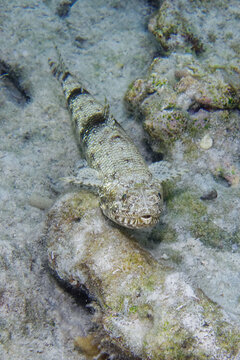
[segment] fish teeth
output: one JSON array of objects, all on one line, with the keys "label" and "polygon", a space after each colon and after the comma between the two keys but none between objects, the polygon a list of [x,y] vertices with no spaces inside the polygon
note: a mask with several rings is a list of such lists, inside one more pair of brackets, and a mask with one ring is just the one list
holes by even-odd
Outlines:
[{"label": "fish teeth", "polygon": [[117,216],[116,219],[119,223],[123,223],[124,219],[123,217],[119,216]]},{"label": "fish teeth", "polygon": [[138,217],[134,218],[134,217],[129,219],[128,217],[116,215],[114,220],[120,224],[126,226],[130,228],[139,228],[150,225],[150,224],[152,225],[156,224],[157,221],[158,220],[152,217],[146,218],[142,217]]}]

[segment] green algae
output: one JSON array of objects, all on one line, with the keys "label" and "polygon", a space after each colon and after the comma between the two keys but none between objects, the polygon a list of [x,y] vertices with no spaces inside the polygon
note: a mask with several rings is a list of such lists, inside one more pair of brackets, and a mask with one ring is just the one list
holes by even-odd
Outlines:
[{"label": "green algae", "polygon": [[[209,328],[214,327],[214,337],[211,337],[212,345],[220,355],[223,348],[230,353],[235,353],[239,334],[229,323],[219,322],[221,312],[209,320],[209,313],[215,311],[216,306],[203,296],[204,303],[197,299],[190,287],[185,281],[183,276],[167,266],[159,263],[145,250],[140,247],[134,239],[129,237],[118,229],[107,222],[97,207],[97,198],[89,193],[80,192],[67,195],[50,211],[48,227],[48,247],[49,254],[54,254],[54,258],[49,255],[49,263],[51,268],[58,273],[58,277],[70,283],[86,287],[94,297],[98,312],[95,318],[99,341],[99,348],[111,355],[111,350],[117,346],[126,356],[130,353],[143,360],[151,359],[156,360],[193,359],[204,360],[212,350],[206,351],[200,346],[195,333],[184,324],[189,318],[194,319],[197,332],[201,327],[201,334],[200,339],[205,339],[209,333],[208,328],[198,323],[199,316],[203,316],[201,308],[205,305],[206,323],[210,323]],[[206,206],[196,199],[193,193],[186,191],[168,195],[168,201],[171,210],[177,215],[183,211],[191,211],[194,220],[206,212]],[[169,255],[169,260],[178,264],[181,260],[181,253],[172,251]],[[233,335],[227,348],[226,340],[230,334],[230,329]],[[79,210],[83,217],[78,221]],[[71,220],[67,218],[66,213],[71,214]],[[190,203],[191,209],[186,210]],[[223,360],[225,357],[220,356],[219,359]]]},{"label": "green algae", "polygon": [[180,251],[175,250],[171,250],[168,254],[168,255],[170,259],[174,264],[179,265],[181,264],[183,260],[183,256]]},{"label": "green algae", "polygon": [[[191,119],[188,123],[187,133],[188,135],[189,140],[191,140],[191,138],[196,138],[201,136],[210,128],[211,128],[210,118],[206,116],[205,118],[200,121],[197,119],[191,118]],[[183,138],[183,142],[186,143],[188,142],[184,139]],[[191,142],[189,141],[188,141],[189,144]]]},{"label": "green algae", "polygon": [[207,214],[207,208],[200,199],[198,199],[197,195],[192,193],[190,190],[183,191],[179,191],[171,194],[171,197],[169,194],[167,206],[169,210],[176,215],[186,215],[186,214],[190,216],[194,219],[199,218]]},{"label": "green algae", "polygon": [[[149,347],[150,343],[153,350],[151,353],[151,359],[170,360],[180,359],[184,360],[188,359],[195,360],[193,359],[200,360],[206,359],[206,353],[200,350],[194,351],[196,343],[196,338],[187,331],[183,327],[179,325],[177,321],[172,321],[171,314],[165,313],[167,314],[163,314],[163,319],[160,320],[154,334],[150,332],[149,337],[145,343],[144,348],[147,356],[149,356]],[[151,336],[151,340],[149,339]]]},{"label": "green algae", "polygon": [[194,161],[198,159],[199,157],[199,149],[197,145],[192,139],[186,138],[184,140],[183,138],[184,147],[184,159],[190,161]]},{"label": "green algae", "polygon": [[127,91],[124,97],[124,102],[129,111],[135,111],[140,103],[145,99],[149,90],[146,86],[145,81],[141,79],[140,79],[133,81],[128,87]]},{"label": "green algae", "polygon": [[173,229],[170,225],[166,224],[163,224],[159,230],[159,236],[161,241],[165,243],[171,243],[175,242],[177,238],[177,234],[175,229]]},{"label": "green algae", "polygon": [[85,213],[87,209],[98,205],[98,200],[95,195],[84,190],[80,192],[76,192],[75,196],[71,199],[71,202],[68,201],[63,208],[62,215],[61,213],[62,222],[64,223],[65,221],[71,223],[69,222],[80,220]]},{"label": "green algae", "polygon": [[[239,351],[240,338],[240,334],[236,330],[229,327],[229,324],[224,317],[220,307],[203,293],[201,289],[198,289],[198,295],[204,315],[208,321],[212,324],[216,333],[220,346],[233,356],[237,355]],[[206,323],[206,326],[209,326],[209,323]]]},{"label": "green algae", "polygon": [[[185,218],[188,224],[186,227],[191,233],[193,237],[198,238],[204,245],[220,249],[224,248],[230,250],[233,244],[240,244],[240,233],[238,229],[234,232],[229,232],[223,229],[214,223],[214,214],[208,214],[208,210],[207,206],[203,201],[199,199],[197,195],[188,190],[182,191],[171,191],[170,192],[166,200],[167,204],[168,210],[171,216]],[[229,210],[226,208],[226,212]],[[163,236],[163,242],[164,240],[164,234]]]},{"label": "green algae", "polygon": [[225,231],[213,223],[212,219],[206,218],[204,217],[193,221],[190,227],[190,230],[194,237],[198,238],[203,244],[216,248],[229,247],[232,241],[231,242],[230,234],[226,231]]},{"label": "green algae", "polygon": [[135,305],[134,305],[129,308],[129,312],[134,314],[137,313],[138,309],[139,308]]},{"label": "green algae", "polygon": [[[184,340],[182,340],[183,339],[183,335],[180,331],[179,336],[181,339],[181,341],[179,342],[178,338],[173,339],[169,341],[169,339],[164,345],[164,343],[159,347],[159,351],[155,354],[153,355],[154,359],[165,360],[202,360],[206,359],[206,355],[204,353],[204,357],[196,355],[197,354],[190,355],[188,349],[195,344],[194,343],[194,338],[189,336],[186,333]],[[171,335],[171,330],[166,328],[165,330],[166,338],[170,333]],[[160,355],[163,354],[165,355]]]},{"label": "green algae", "polygon": [[[143,125],[148,134],[154,139],[157,139],[159,142],[159,151],[166,148],[170,147],[174,144],[176,140],[180,139],[186,130],[188,118],[187,114],[181,110],[174,108],[174,103],[169,102],[167,106],[163,110],[159,104],[158,99],[156,101],[148,104],[148,107],[144,103],[143,111],[145,118]],[[161,108],[158,110],[159,106]]]},{"label": "green algae", "polygon": [[[160,8],[150,21],[149,28],[155,35],[165,50],[170,52],[172,45],[175,51],[178,47],[186,53],[173,53],[168,59],[170,64],[163,58],[155,58],[149,68],[148,74],[145,79],[136,80],[130,91],[126,96],[129,106],[144,117],[143,126],[152,139],[152,145],[156,151],[163,152],[172,151],[174,143],[178,140],[184,141],[186,137],[198,138],[209,128],[214,129],[218,123],[217,116],[223,117],[216,111],[222,110],[223,113],[229,110],[239,109],[240,103],[239,80],[239,71],[238,60],[233,58],[230,64],[228,59],[223,63],[216,58],[212,63],[207,58],[197,59],[194,55],[190,55],[189,51],[198,54],[208,49],[199,36],[212,38],[212,42],[220,42],[219,38],[208,29],[207,35],[200,33],[200,24],[196,24],[200,36],[195,35],[197,31],[194,24],[185,10],[181,2],[174,2],[166,0],[161,4]],[[224,11],[224,5],[218,2],[214,6],[205,2],[200,2],[199,6],[205,12],[218,6],[220,12]],[[190,11],[194,12],[198,6],[193,2],[189,1]],[[206,117],[202,119],[201,109],[205,110]],[[231,114],[225,118],[226,124],[230,121]],[[175,68],[175,73],[171,70]],[[182,106],[182,97],[184,100]],[[194,157],[197,158],[197,152]]]},{"label": "green algae", "polygon": [[173,48],[170,39],[174,36],[178,35],[182,37],[181,43],[177,45],[180,47],[184,47],[185,52],[191,51],[199,54],[203,52],[205,47],[200,39],[196,34],[196,30],[194,29],[194,25],[188,21],[178,9],[175,9],[173,5],[169,1],[165,1],[160,8],[157,14],[156,13],[150,22],[149,27],[150,30],[159,42],[166,53],[170,52]]},{"label": "green algae", "polygon": [[[187,146],[189,142],[186,140],[193,138],[198,138],[203,135],[205,131],[215,127],[218,120],[215,112],[221,110],[219,116],[229,127],[230,118],[230,114],[225,112],[239,107],[240,99],[238,88],[224,81],[217,71],[227,72],[232,71],[228,65],[221,66],[216,64],[216,69],[214,63],[210,66],[198,63],[193,57],[185,59],[183,55],[175,58],[176,65],[175,79],[172,79],[171,75],[166,76],[166,69],[167,65],[163,59],[155,59],[149,69],[149,74],[145,80],[140,79],[131,84],[125,96],[125,101],[129,109],[134,110],[134,114],[139,114],[143,119],[143,127],[150,136],[155,149],[155,151],[166,152],[171,151],[176,141],[181,140],[186,146],[186,153],[190,150]],[[212,112],[205,111],[205,118],[197,112],[195,113],[190,111],[196,107],[211,109]],[[188,109],[181,105],[181,96],[187,96],[189,102]],[[196,150],[194,157],[198,157]]]}]

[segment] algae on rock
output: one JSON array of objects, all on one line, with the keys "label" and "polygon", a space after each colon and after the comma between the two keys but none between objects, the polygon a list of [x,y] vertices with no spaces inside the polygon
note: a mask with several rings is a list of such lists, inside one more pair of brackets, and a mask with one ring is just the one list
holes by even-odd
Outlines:
[{"label": "algae on rock", "polygon": [[[225,79],[225,74],[231,72],[231,68],[227,65],[221,69],[209,69],[208,64],[197,60],[193,55],[187,54],[178,54],[176,53],[167,58],[156,58],[151,65],[146,79],[140,79],[133,82],[130,86],[125,96],[125,101],[129,109],[141,114],[143,117],[143,125],[152,140],[155,151],[169,151],[174,143],[179,139],[183,140],[189,137],[195,136],[200,134],[210,127],[214,127],[216,122],[214,116],[217,111],[229,111],[240,108],[240,86],[236,87]],[[232,115],[228,113],[229,119]]]},{"label": "algae on rock", "polygon": [[[238,38],[240,29],[239,22],[238,1],[232,0],[230,5],[228,0],[214,1],[196,1],[164,0],[161,4],[159,9],[150,20],[149,29],[154,35],[162,47],[164,57],[155,58],[145,79],[138,79],[132,83],[125,97],[126,102],[129,108],[143,115],[144,127],[152,139],[152,148],[158,152],[171,151],[172,145],[179,139],[183,140],[189,136],[198,134],[210,126],[215,127],[215,122],[211,115],[217,111],[229,111],[240,108],[240,71]],[[231,112],[228,118],[232,118]]]},{"label": "algae on rock", "polygon": [[205,53],[209,54],[215,52],[220,59],[227,57],[231,59],[239,56],[239,40],[238,36],[239,32],[239,4],[237,0],[230,1],[226,0],[200,1],[202,0],[185,0],[184,2],[180,0],[164,0],[159,9],[154,16],[150,20],[148,28],[154,35],[161,45],[164,51],[168,53],[172,51],[192,52],[198,55]]},{"label": "algae on rock", "polygon": [[[50,267],[58,279],[72,287],[84,289],[96,311],[94,316],[95,332],[92,339],[99,353],[107,353],[117,359],[162,359],[166,360],[183,359],[202,359],[210,358],[216,360],[233,359],[240,349],[240,334],[221,309],[201,292],[194,290],[182,273],[174,270],[157,261],[146,251],[139,246],[136,240],[125,231],[118,228],[105,219],[99,210],[97,197],[90,193],[83,191],[68,194],[59,199],[50,211],[48,217],[46,233],[48,257]],[[76,346],[83,350],[88,347],[81,338],[75,340]],[[233,339],[229,343],[225,339]]]}]

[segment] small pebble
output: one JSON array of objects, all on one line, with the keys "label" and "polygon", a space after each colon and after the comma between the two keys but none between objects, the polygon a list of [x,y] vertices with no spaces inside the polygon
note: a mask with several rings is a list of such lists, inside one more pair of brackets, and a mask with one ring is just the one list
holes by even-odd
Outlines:
[{"label": "small pebble", "polygon": [[161,259],[166,260],[170,259],[169,258],[169,256],[166,256],[168,255],[164,253],[161,257]]},{"label": "small pebble", "polygon": [[200,147],[205,150],[207,150],[211,148],[213,144],[213,139],[209,136],[211,135],[207,134],[201,139],[200,143]]},{"label": "small pebble", "polygon": [[232,247],[232,251],[233,253],[238,251],[238,245],[237,244],[233,244]]},{"label": "small pebble", "polygon": [[53,200],[46,197],[42,197],[42,196],[35,193],[33,193],[30,197],[28,201],[30,205],[41,210],[45,210],[50,208],[53,204],[54,201]]},{"label": "small pebble", "polygon": [[123,63],[119,63],[119,61],[116,65],[117,69],[119,69],[120,70],[124,68],[124,64]]},{"label": "small pebble", "polygon": [[202,200],[212,200],[218,197],[216,196],[218,195],[216,190],[214,189],[212,189],[212,190],[203,194],[200,198]]}]

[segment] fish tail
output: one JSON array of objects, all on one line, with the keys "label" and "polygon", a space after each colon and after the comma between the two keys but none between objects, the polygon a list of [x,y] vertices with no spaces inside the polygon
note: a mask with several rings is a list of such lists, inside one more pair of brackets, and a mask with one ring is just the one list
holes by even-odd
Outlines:
[{"label": "fish tail", "polygon": [[51,59],[47,59],[51,70],[55,78],[57,78],[60,82],[62,86],[64,94],[66,98],[69,107],[71,102],[71,101],[75,99],[77,96],[84,94],[90,94],[87,90],[83,88],[82,84],[72,75],[66,66],[59,51],[57,47],[55,46],[58,57],[58,61],[55,61]]},{"label": "fish tail", "polygon": [[53,60],[49,58],[48,61],[50,68],[54,76],[62,83],[66,77],[70,74],[71,75],[66,66],[58,49],[56,45],[55,48],[58,57],[58,61],[53,61]]},{"label": "fish tail", "polygon": [[65,65],[61,56],[58,49],[56,47],[56,51],[58,55],[58,61],[54,61],[51,59],[48,60],[50,68],[53,74],[61,83],[68,107],[70,111],[72,124],[78,141],[81,147],[83,147],[83,144],[87,135],[85,134],[90,134],[92,129],[94,129],[97,125],[105,123],[110,118],[109,113],[109,107],[106,103],[105,106],[98,103],[92,96],[82,85],[69,71]]}]

